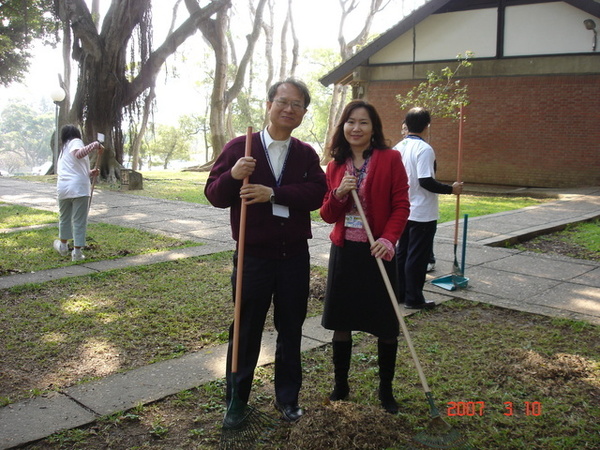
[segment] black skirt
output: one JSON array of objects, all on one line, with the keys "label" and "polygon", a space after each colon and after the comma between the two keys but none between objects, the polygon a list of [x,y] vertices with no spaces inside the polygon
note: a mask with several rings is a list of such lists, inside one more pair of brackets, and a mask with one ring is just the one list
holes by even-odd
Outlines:
[{"label": "black skirt", "polygon": [[[370,245],[366,243],[355,242],[346,240],[343,248],[332,244],[330,254],[327,284],[322,325],[327,329],[341,331],[363,331],[384,339],[397,337],[399,333],[399,324],[381,273],[375,258],[370,254]],[[396,270],[395,257],[389,262],[383,261],[385,269],[389,276],[392,287],[396,289]]]}]

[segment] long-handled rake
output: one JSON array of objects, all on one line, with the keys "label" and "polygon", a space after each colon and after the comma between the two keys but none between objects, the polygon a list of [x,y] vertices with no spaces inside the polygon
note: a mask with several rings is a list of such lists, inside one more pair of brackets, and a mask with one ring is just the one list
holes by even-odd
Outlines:
[{"label": "long-handled rake", "polygon": [[[464,250],[465,240],[463,236],[463,266],[459,266],[457,255],[459,222],[460,202],[460,194],[456,195],[455,218],[454,238],[453,247],[454,255],[452,275],[435,278],[430,282],[433,284],[444,289],[452,291],[461,288],[467,288],[469,279],[464,277]],[[462,157],[463,135],[463,106],[461,104],[459,114],[459,136],[457,162],[457,181],[461,182],[462,170]]]},{"label": "long-handled rake", "polygon": [[[88,213],[91,206],[93,194],[97,179],[97,175],[93,175],[90,196],[88,206]],[[97,137],[98,141],[102,145],[104,142],[104,134],[98,132]],[[94,169],[95,170],[99,169],[100,159],[100,154],[97,155],[96,163]]]},{"label": "long-handled rake", "polygon": [[[462,436],[441,418],[439,411],[435,405],[435,402],[416,352],[406,324],[400,311],[398,301],[382,261],[380,258],[376,258],[377,263],[401,328],[417,370],[430,410],[431,419],[425,430],[417,434],[413,439],[417,442],[430,448],[447,449],[472,449],[464,437]],[[371,246],[374,242],[374,238],[358,196],[357,192],[353,189],[352,195],[362,220],[366,232]]]},{"label": "long-handled rake", "polygon": [[[237,378],[239,347],[239,337],[241,313],[243,270],[247,205],[242,201],[241,205],[236,278],[234,314],[230,381],[231,389],[230,401],[223,421],[220,445],[221,449],[251,449],[266,430],[273,427],[276,421],[269,416],[250,406],[239,397]],[[251,156],[252,127],[248,127],[245,146],[245,156]],[[248,177],[243,180],[244,185],[249,182]]]}]

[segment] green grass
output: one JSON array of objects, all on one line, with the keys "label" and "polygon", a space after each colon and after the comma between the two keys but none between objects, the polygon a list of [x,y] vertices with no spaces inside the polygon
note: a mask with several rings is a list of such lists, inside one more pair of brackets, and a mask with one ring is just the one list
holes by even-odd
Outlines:
[{"label": "green grass", "polygon": [[[0,352],[3,362],[0,384],[0,404],[8,404],[17,400],[171,358],[224,342],[232,313],[230,277],[231,252],[109,272],[0,291]],[[600,408],[596,400],[600,397],[600,327],[577,321],[551,318],[454,299],[430,312],[422,312],[407,319],[412,339],[443,417],[478,449],[506,448],[550,450],[598,448],[600,441]],[[308,413],[297,425],[279,424],[259,449],[301,448],[305,450],[328,448],[406,448],[410,438],[427,425],[430,413],[409,353],[401,338],[394,388],[402,409],[398,417],[383,413],[378,405],[376,340],[360,332],[355,338],[350,379],[351,401],[329,405],[325,400],[332,387],[331,347],[327,345],[303,353],[304,381],[300,401]],[[224,409],[224,383],[221,379],[79,429],[65,431],[24,447],[28,449],[181,448],[211,449],[217,446]],[[0,254],[2,268],[20,248],[32,245],[45,249],[44,256],[34,255],[30,258],[45,261],[59,258],[50,246],[57,229],[50,227],[28,232],[11,232]],[[482,197],[462,195],[460,212],[474,216],[537,204],[538,200]],[[273,415],[273,366],[257,369],[251,402],[254,407]],[[484,402],[483,414],[450,416],[452,402]],[[583,223],[584,245],[598,246],[598,225]],[[454,220],[455,196],[440,196],[443,219]],[[112,237],[128,231],[109,229],[100,237],[89,226],[94,245],[106,246]],[[170,181],[196,199],[200,181],[189,183],[182,178]],[[536,402],[543,407],[541,415],[526,415],[525,402]],[[320,298],[314,295],[310,304],[310,315],[321,314]],[[313,270],[312,288],[327,275],[322,268]],[[130,245],[127,237],[108,253],[110,256]],[[166,181],[157,181],[156,191],[167,195]],[[31,220],[17,219],[12,226],[35,225]],[[513,405],[513,415],[506,416],[506,401]],[[103,249],[89,249],[90,257]],[[48,220],[41,216],[33,222]]]},{"label": "green grass", "polygon": [[[600,339],[600,327],[566,319],[556,319],[460,300],[453,300],[438,307],[435,311],[418,313],[406,320],[417,353],[443,419],[478,449],[519,449],[552,450],[597,448],[600,441],[599,405],[596,400],[600,394],[600,353],[596,344]],[[306,411],[305,417],[295,425],[279,423],[257,449],[296,449],[307,450],[364,448],[369,449],[404,449],[418,432],[425,429],[430,420],[430,411],[413,362],[404,341],[400,341],[394,388],[401,410],[397,416],[388,415],[380,408],[377,393],[378,377],[376,339],[363,333],[354,335],[354,345],[349,379],[351,390],[349,401],[330,404],[325,400],[332,388],[333,376],[331,348],[328,344],[303,353],[303,387],[299,401]],[[224,379],[217,380],[138,408],[129,414],[112,415],[95,424],[64,432],[26,447],[30,449],[84,448],[88,449],[117,448],[181,448],[210,449],[217,448],[224,411]],[[262,412],[273,416],[273,365],[257,368],[250,404]],[[164,340],[160,338],[150,343],[155,347],[160,346]],[[468,403],[475,405],[468,415],[464,406]]]},{"label": "green grass", "polygon": [[597,219],[593,221],[570,225],[562,232],[556,233],[559,239],[567,241],[572,241],[576,244],[585,248],[592,252],[600,253],[600,220]]},{"label": "green grass", "polygon": [[527,241],[512,245],[511,247],[523,250],[527,250],[536,252],[560,254],[579,259],[584,259],[594,261],[600,261],[600,219],[596,219],[591,221],[568,225],[564,230],[536,237]]},{"label": "green grass", "polygon": [[204,194],[204,188],[209,172],[192,172],[170,171],[142,171],[144,190],[127,191],[127,193],[137,195],[163,199],[183,201],[208,205],[209,203]]},{"label": "green grass", "polygon": [[[124,191],[129,194],[171,200],[177,200],[203,204],[210,204],[204,195],[204,188],[209,172],[152,171],[142,171],[144,190]],[[465,214],[474,217],[528,207],[552,200],[528,197],[500,196],[468,195],[460,195],[460,219]],[[440,223],[455,220],[456,210],[456,195],[439,195],[440,209]],[[31,180],[55,182],[55,176],[43,176],[41,177],[20,177]],[[110,186],[99,182],[96,188],[118,190],[120,186]],[[321,221],[318,211],[311,212],[312,220]]]},{"label": "green grass", "polygon": [[[53,248],[53,241],[58,238],[58,226],[45,226],[14,231],[0,234],[0,275],[11,273],[27,272],[43,270],[76,264],[70,261],[70,255],[62,257]],[[106,224],[89,224],[88,229],[86,243],[84,250],[87,262],[120,258],[124,256],[145,254],[170,249],[187,247],[200,244],[191,241],[181,240],[132,228]],[[32,221],[36,221],[40,224],[56,223],[57,218],[56,214],[20,206],[15,206],[8,208],[0,206],[0,215],[11,210],[14,214],[6,219],[14,227],[24,227],[33,225]]]},{"label": "green grass", "polygon": [[57,215],[52,212],[3,203],[0,203],[0,229],[5,229],[32,226],[52,223],[56,223],[57,219]]},{"label": "green grass", "polygon": [[[204,195],[204,188],[209,172],[195,172],[167,171],[160,170],[156,171],[138,171],[142,174],[143,180],[143,190],[131,190],[121,191],[128,194],[170,200],[175,200],[203,204],[210,204]],[[48,176],[22,176],[17,178],[26,180],[50,183],[56,183],[56,175],[50,175]],[[120,183],[110,184],[99,180],[96,185],[96,189],[106,189],[116,191],[120,191],[121,187]]]},{"label": "green grass", "polygon": [[[552,200],[529,197],[497,196],[471,195],[466,194],[460,196],[459,203],[459,218],[462,219],[465,214],[474,217],[508,211],[537,205]],[[439,204],[440,216],[439,223],[450,221],[454,221],[456,216],[456,196],[452,195],[439,195]]]},{"label": "green grass", "polygon": [[[3,368],[11,367],[0,379],[0,396],[16,401],[34,391],[38,393],[174,357],[227,341],[227,325],[234,314],[231,291],[232,251],[207,256],[103,272],[89,276],[74,277],[41,284],[26,285],[0,291],[0,337],[0,352],[3,356]],[[314,296],[310,303],[310,315],[321,314],[321,300]],[[324,276],[322,267],[313,270],[313,277]]]}]

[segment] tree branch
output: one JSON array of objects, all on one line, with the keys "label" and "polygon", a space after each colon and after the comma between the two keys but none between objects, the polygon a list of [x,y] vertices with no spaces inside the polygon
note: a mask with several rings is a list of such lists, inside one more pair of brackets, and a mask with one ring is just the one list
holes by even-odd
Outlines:
[{"label": "tree branch", "polygon": [[102,54],[102,48],[101,41],[99,36],[91,14],[84,0],[64,0],[64,8],[59,8],[60,12],[65,14],[65,18],[61,17],[63,21],[69,21],[74,35],[81,43],[86,53],[92,56],[94,59],[99,60]]},{"label": "tree branch", "polygon": [[163,44],[154,51],[142,67],[140,72],[130,84],[127,89],[125,97],[123,101],[123,105],[127,105],[134,101],[144,90],[152,86],[157,75],[167,58],[177,50],[177,49],[186,39],[197,31],[199,23],[207,19],[221,9],[229,6],[229,0],[215,0],[204,8],[198,10],[194,13],[182,24],[178,28],[168,35]]},{"label": "tree branch", "polygon": [[260,34],[262,26],[262,16],[265,4],[267,0],[259,0],[254,21],[254,25],[252,33],[247,37],[248,45],[239,65],[234,83],[226,92],[226,98],[231,99],[236,98],[243,86],[246,70],[253,53],[256,42]]}]

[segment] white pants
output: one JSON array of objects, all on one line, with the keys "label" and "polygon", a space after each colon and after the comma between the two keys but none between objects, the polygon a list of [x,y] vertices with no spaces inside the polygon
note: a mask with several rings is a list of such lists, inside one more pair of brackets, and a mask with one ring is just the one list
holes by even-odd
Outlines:
[{"label": "white pants", "polygon": [[74,247],[84,247],[86,243],[86,237],[89,201],[89,196],[65,199],[59,199],[58,203],[59,209],[59,239],[64,240],[73,239],[73,243]]}]

